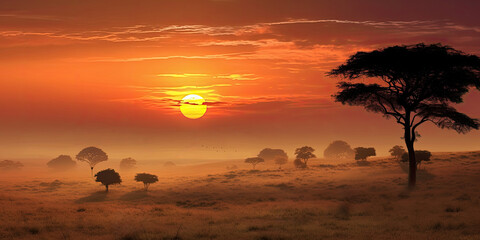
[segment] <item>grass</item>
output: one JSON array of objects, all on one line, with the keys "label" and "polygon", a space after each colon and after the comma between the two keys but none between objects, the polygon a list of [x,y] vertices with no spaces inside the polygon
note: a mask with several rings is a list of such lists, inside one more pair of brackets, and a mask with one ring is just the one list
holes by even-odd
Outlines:
[{"label": "grass", "polygon": [[167,170],[160,168],[148,171],[159,176],[159,183],[151,186],[148,192],[142,191],[142,185],[133,181],[134,173],[120,172],[124,181],[121,185],[112,187],[109,193],[104,193],[104,188],[89,177],[89,169],[80,167],[73,172],[61,174],[32,169],[21,172],[1,173],[0,185],[0,239],[131,239],[138,240],[161,239],[347,239],[480,239],[480,192],[477,184],[480,176],[480,161],[478,152],[434,154],[435,159],[447,159],[451,161],[434,161],[422,170],[429,177],[420,178],[416,191],[408,191],[406,187],[406,174],[398,163],[388,159],[375,158],[366,166],[358,166],[355,161],[339,164],[322,160],[312,161],[309,169],[299,170],[286,166],[281,171],[274,165],[265,164],[255,171],[248,170],[250,166],[240,163],[234,163],[245,168],[231,171],[220,165],[213,167],[208,166],[176,167]]}]

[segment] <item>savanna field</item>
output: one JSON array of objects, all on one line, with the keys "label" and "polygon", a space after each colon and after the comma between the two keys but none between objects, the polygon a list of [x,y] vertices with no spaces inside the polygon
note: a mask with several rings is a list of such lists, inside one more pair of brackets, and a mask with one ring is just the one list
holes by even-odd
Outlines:
[{"label": "savanna field", "polygon": [[[418,187],[413,191],[407,190],[407,175],[405,167],[390,157],[370,158],[367,164],[359,165],[353,160],[338,161],[319,159],[310,160],[308,170],[295,169],[291,161],[281,169],[269,162],[257,165],[257,170],[252,170],[250,165],[237,161],[166,167],[161,164],[141,165],[134,171],[119,171],[123,181],[120,185],[111,186],[107,194],[103,185],[94,181],[87,166],[80,164],[71,172],[54,172],[41,165],[27,166],[22,170],[0,172],[0,239],[121,239],[125,240],[172,239],[260,239],[265,240],[300,239],[480,239],[480,152],[455,152],[451,153],[434,153],[431,161],[422,164],[418,173]],[[159,182],[152,184],[147,192],[143,190],[143,185],[133,180],[136,172],[148,172],[158,175]],[[116,166],[113,161],[99,164],[94,171]],[[227,170],[234,164],[239,168],[234,170]]]}]

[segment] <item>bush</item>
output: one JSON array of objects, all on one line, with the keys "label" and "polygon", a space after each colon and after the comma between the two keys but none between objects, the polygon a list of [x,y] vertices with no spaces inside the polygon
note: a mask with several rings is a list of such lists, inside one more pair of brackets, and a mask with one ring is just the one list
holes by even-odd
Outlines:
[{"label": "bush", "polygon": [[329,144],[329,145],[324,151],[324,156],[325,158],[334,159],[351,159],[354,157],[355,153],[354,151],[348,143],[344,141],[338,140]]},{"label": "bush", "polygon": [[370,156],[376,156],[376,152],[374,148],[370,148],[358,147],[354,149],[355,151],[355,160],[367,161],[365,160]]},{"label": "bush", "polygon": [[[419,150],[415,151],[415,158],[417,166],[421,164],[424,161],[430,161],[432,156],[431,152],[424,150]],[[404,153],[402,156],[401,161],[403,162],[407,162],[409,161],[409,157],[408,153]]]},{"label": "bush", "polygon": [[72,168],[76,166],[76,163],[70,156],[66,155],[61,155],[54,159],[53,159],[47,163],[47,166],[50,168],[58,170],[67,170]]}]

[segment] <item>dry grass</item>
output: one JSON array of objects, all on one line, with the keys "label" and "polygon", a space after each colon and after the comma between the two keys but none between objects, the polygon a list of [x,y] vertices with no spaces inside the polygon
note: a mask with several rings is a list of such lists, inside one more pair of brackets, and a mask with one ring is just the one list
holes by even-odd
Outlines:
[{"label": "dry grass", "polygon": [[[463,152],[434,154],[432,162],[423,165],[419,175],[418,188],[414,191],[406,191],[406,174],[398,163],[388,159],[376,158],[364,167],[352,162],[335,163],[322,160],[312,161],[310,169],[296,170],[290,167],[279,171],[273,164],[260,166],[258,171],[245,170],[250,166],[235,162],[168,168],[149,166],[138,170],[158,174],[160,182],[152,185],[149,192],[141,191],[143,185],[133,181],[134,172],[120,172],[125,183],[112,187],[108,195],[101,186],[93,181],[86,166],[81,166],[73,172],[65,173],[48,172],[41,168],[24,170],[20,172],[1,172],[0,181],[0,239],[131,239],[135,240],[160,239],[376,239],[480,239],[480,152]],[[240,166],[239,170],[228,171],[225,167],[233,164]],[[110,166],[98,166],[99,170]]]}]

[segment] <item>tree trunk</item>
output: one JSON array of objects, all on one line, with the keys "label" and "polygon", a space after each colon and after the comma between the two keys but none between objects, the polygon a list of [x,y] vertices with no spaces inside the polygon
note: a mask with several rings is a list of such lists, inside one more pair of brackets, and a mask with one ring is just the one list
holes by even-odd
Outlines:
[{"label": "tree trunk", "polygon": [[409,141],[408,143],[407,141],[407,146],[409,158],[409,173],[408,184],[409,188],[413,189],[415,187],[416,183],[416,175],[417,167],[413,141]]},{"label": "tree trunk", "polygon": [[410,111],[406,111],[405,119],[404,132],[404,138],[406,145],[409,157],[409,166],[408,185],[409,189],[413,189],[415,187],[416,183],[416,172],[417,168],[414,148],[415,136],[416,138],[415,133],[412,125],[413,123],[410,119],[411,113]]},{"label": "tree trunk", "polygon": [[93,178],[93,167],[91,167],[91,175]]},{"label": "tree trunk", "polygon": [[253,165],[253,170],[255,170],[255,164],[251,164]]},{"label": "tree trunk", "polygon": [[110,191],[109,190],[108,185],[105,185],[106,189],[106,192]]}]

